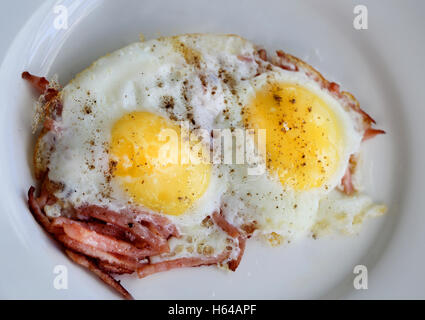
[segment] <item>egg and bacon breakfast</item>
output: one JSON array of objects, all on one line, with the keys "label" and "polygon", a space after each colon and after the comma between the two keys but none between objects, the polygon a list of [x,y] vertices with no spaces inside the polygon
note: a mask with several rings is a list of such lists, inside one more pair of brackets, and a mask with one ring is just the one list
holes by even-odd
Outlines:
[{"label": "egg and bacon breakfast", "polygon": [[271,245],[288,243],[304,236],[316,237],[331,232],[356,233],[365,219],[385,212],[385,206],[375,204],[368,196],[361,193],[357,176],[361,142],[384,132],[373,128],[374,120],[362,110],[354,97],[323,77],[306,63],[282,51],[269,58],[265,50],[238,36],[193,34],[135,43],[99,59],[64,87],[25,72],[23,76],[42,94],[36,105],[35,127],[41,126],[34,153],[35,176],[40,182],[40,191],[36,194],[34,186],[29,189],[29,206],[35,218],[62,245],[70,258],[89,269],[127,298],[132,297],[113,276],[136,273],[140,277],[174,268],[207,265],[216,265],[234,272],[240,263],[247,238],[261,239]]}]

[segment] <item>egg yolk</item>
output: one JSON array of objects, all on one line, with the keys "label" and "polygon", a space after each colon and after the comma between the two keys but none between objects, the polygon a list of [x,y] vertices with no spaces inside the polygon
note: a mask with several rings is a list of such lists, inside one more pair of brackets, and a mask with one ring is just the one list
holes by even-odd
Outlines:
[{"label": "egg yolk", "polygon": [[266,153],[265,158],[269,171],[277,173],[281,184],[296,190],[306,190],[321,187],[337,170],[343,143],[343,134],[337,116],[321,98],[304,87],[295,84],[283,83],[269,83],[260,89],[248,105],[243,108],[243,120],[246,127],[254,130],[261,129],[266,129]]},{"label": "egg yolk", "polygon": [[[125,115],[116,122],[112,129],[110,147],[111,167],[114,177],[118,178],[120,183],[136,202],[154,211],[172,215],[180,215],[189,209],[205,192],[209,184],[211,172],[211,164],[201,161],[182,161],[182,150],[188,142],[181,138],[181,128],[162,117],[148,112],[133,112]],[[200,156],[188,148],[192,160]]]}]

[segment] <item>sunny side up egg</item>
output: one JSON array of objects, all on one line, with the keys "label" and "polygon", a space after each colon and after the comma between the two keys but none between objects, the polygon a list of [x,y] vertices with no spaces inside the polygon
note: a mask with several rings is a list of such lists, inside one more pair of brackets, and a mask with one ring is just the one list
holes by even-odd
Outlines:
[{"label": "sunny side up egg", "polygon": [[[231,169],[238,174],[230,175],[230,191],[224,197],[224,211],[227,218],[234,224],[245,230],[255,230],[254,234],[263,236],[273,244],[291,241],[313,231],[315,235],[320,234],[317,224],[318,212],[327,211],[320,208],[323,199],[328,199],[329,193],[340,193],[336,189],[345,173],[349,162],[350,156],[359,152],[363,134],[359,128],[357,115],[343,106],[316,82],[303,73],[274,68],[241,85],[236,91],[244,93],[240,99],[243,107],[227,117],[227,125],[243,126],[244,128],[258,130],[265,129],[264,165],[267,169],[263,175],[248,175],[249,165],[237,165]],[[367,211],[372,215],[382,211],[382,207],[364,206],[355,215]],[[329,220],[325,227],[337,224],[331,210],[329,210]],[[251,144],[258,145],[258,136],[254,135]],[[345,223],[350,224],[353,218],[347,216]],[[342,211],[338,211],[336,215],[340,217],[346,214]]]},{"label": "sunny side up egg", "polygon": [[[213,212],[222,212],[227,221],[248,234],[266,238],[273,244],[290,241],[313,231],[317,234],[336,225],[338,230],[353,230],[346,226],[384,210],[365,196],[344,196],[335,190],[347,168],[350,156],[359,151],[362,134],[355,115],[303,73],[284,70],[265,61],[258,62],[257,48],[245,39],[231,35],[184,35],[132,44],[100,59],[64,87],[60,94],[63,106],[61,119],[56,123],[59,134],[49,159],[48,178],[64,187],[54,194],[63,203],[75,207],[91,204],[107,207],[117,211],[129,206],[140,207],[147,211],[167,216],[178,228],[183,237],[169,239],[170,253],[155,257],[151,261],[176,257],[217,254],[232,245],[224,231],[208,221]],[[214,129],[253,130],[255,134],[245,138],[244,158],[256,159],[256,165],[265,167],[261,173],[249,174],[252,163],[240,164],[216,163],[207,156],[223,147],[211,144]],[[265,129],[265,146],[259,146],[257,138],[261,129]],[[224,145],[222,152],[235,153],[235,145]],[[55,215],[55,208],[46,208],[46,212]],[[194,133],[195,139],[187,138],[187,132]],[[189,155],[190,161],[181,161]],[[188,124],[183,129],[182,121]]]}]

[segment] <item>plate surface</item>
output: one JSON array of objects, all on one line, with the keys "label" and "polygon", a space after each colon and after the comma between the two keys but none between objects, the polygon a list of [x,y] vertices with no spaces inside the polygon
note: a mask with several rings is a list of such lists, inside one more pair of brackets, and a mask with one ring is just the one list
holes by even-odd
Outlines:
[{"label": "plate surface", "polygon": [[[343,88],[355,94],[361,104],[389,134],[366,143],[364,147],[365,174],[363,179],[367,190],[377,201],[387,203],[389,210],[385,217],[368,221],[358,235],[352,237],[332,236],[317,240],[308,239],[286,246],[272,249],[254,241],[249,242],[245,257],[236,273],[227,273],[212,267],[178,270],[152,276],[142,280],[131,277],[122,277],[123,285],[139,299],[229,299],[241,298],[270,299],[317,298],[425,298],[425,260],[423,246],[425,242],[425,217],[422,184],[425,180],[424,151],[423,127],[425,92],[423,85],[425,46],[423,39],[425,2],[416,1],[398,2],[388,0],[383,6],[371,1],[363,1],[368,10],[368,30],[356,30],[353,26],[355,2],[345,1],[243,1],[216,0],[212,1],[185,0],[175,1],[63,1],[46,1],[23,27],[10,48],[0,70],[1,84],[0,161],[1,165],[0,244],[4,257],[0,270],[4,277],[0,284],[0,298],[57,299],[114,299],[118,297],[92,275],[70,262],[34,221],[27,208],[26,191],[34,182],[31,172],[31,157],[34,139],[31,133],[31,106],[35,97],[19,76],[23,70],[49,77],[57,74],[61,83],[65,84],[98,57],[137,40],[141,32],[148,39],[163,35],[197,32],[236,33],[270,50],[280,48],[302,58],[320,70],[327,78],[342,84]],[[353,286],[355,265],[365,265],[368,269],[368,290],[355,290]],[[68,269],[68,290],[58,290],[54,288],[55,268],[60,264]],[[68,14],[67,29],[60,29],[59,14],[65,7]]]}]

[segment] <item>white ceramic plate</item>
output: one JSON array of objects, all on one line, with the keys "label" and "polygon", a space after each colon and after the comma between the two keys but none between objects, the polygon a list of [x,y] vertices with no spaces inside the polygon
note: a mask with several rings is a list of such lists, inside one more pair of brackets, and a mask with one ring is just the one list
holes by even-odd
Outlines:
[{"label": "white ceramic plate", "polygon": [[[141,32],[147,39],[163,35],[197,32],[237,33],[269,49],[281,48],[304,59],[355,95],[388,134],[366,143],[364,149],[366,167],[364,180],[368,192],[378,201],[384,202],[390,207],[386,216],[368,222],[359,235],[352,237],[333,236],[314,241],[309,239],[274,250],[250,240],[244,259],[236,273],[228,273],[209,267],[171,271],[141,280],[124,276],[123,283],[136,298],[143,299],[314,298],[425,298],[425,261],[423,247],[425,243],[425,217],[422,184],[425,180],[423,159],[424,151],[422,120],[425,114],[423,104],[425,100],[423,84],[425,47],[423,38],[425,3],[420,1],[392,2],[363,1],[368,10],[368,30],[356,30],[353,26],[355,1],[233,1],[225,0],[203,1],[196,0],[164,1],[56,1],[67,8],[69,15],[67,30],[55,29],[54,1],[47,1],[24,26],[12,45],[1,67],[0,186],[0,238],[2,257],[0,267],[0,298],[107,299],[119,297],[94,276],[70,262],[32,218],[26,205],[26,190],[34,182],[31,172],[31,157],[34,139],[31,133],[31,106],[35,97],[19,76],[25,69],[35,74],[49,76],[58,74],[60,82],[64,84],[98,57],[137,40]],[[368,290],[355,290],[353,286],[353,267],[360,264],[368,267]],[[54,267],[62,264],[68,268],[68,290],[54,289]]]}]

